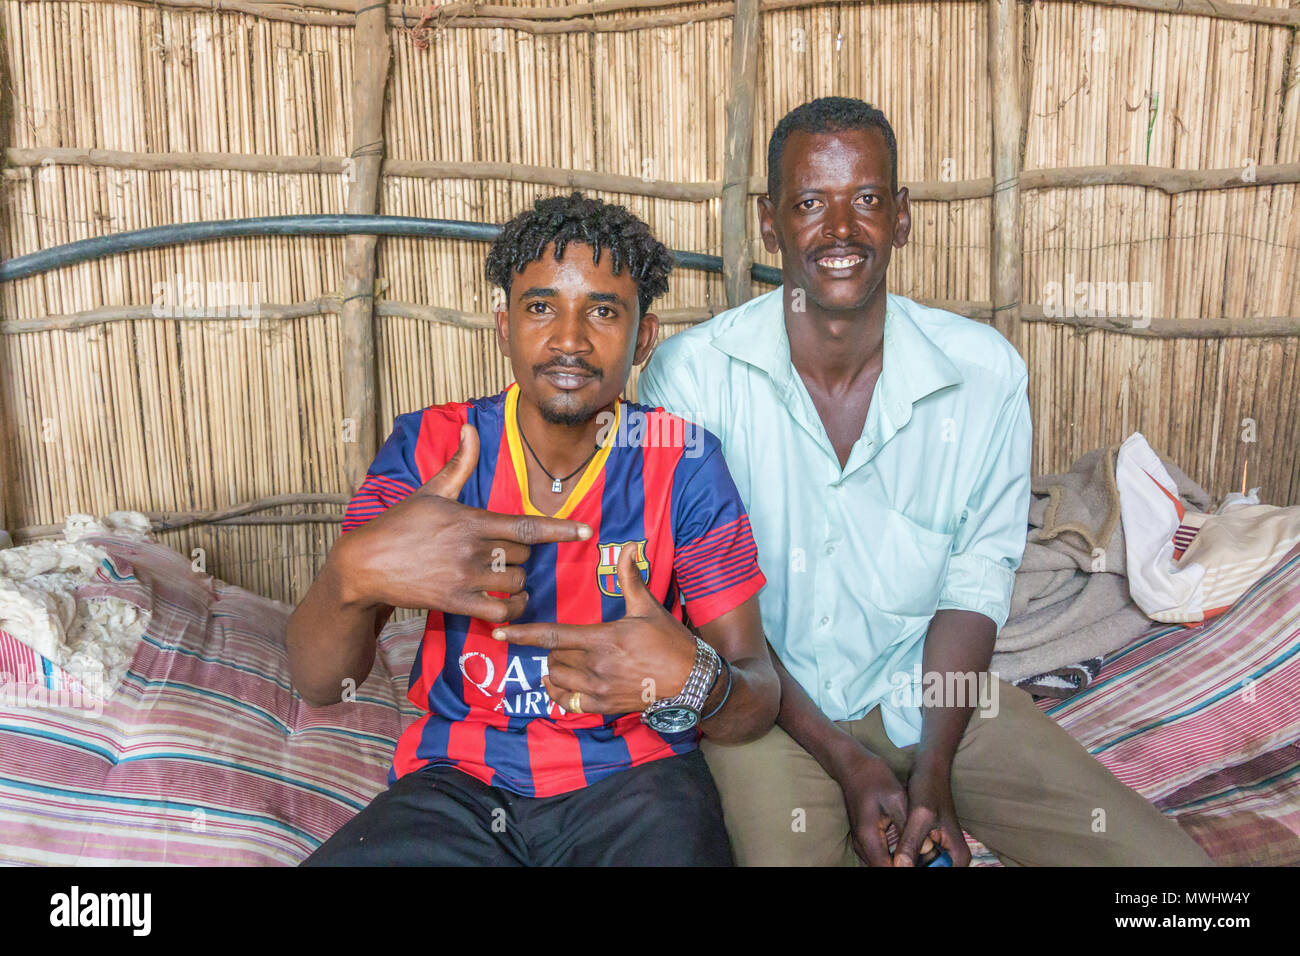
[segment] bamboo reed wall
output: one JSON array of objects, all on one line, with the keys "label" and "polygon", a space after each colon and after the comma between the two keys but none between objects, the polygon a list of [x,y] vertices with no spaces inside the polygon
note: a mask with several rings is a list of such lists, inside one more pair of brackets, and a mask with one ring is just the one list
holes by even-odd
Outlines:
[{"label": "bamboo reed wall", "polygon": [[[890,270],[890,289],[996,323],[1030,363],[1036,473],[1062,470],[1086,450],[1137,430],[1215,494],[1259,485],[1263,502],[1300,504],[1300,218],[1292,214],[1300,171],[1300,3],[1274,0],[1254,6],[1149,0],[815,3],[808,0],[520,2],[367,8],[350,0],[0,1],[3,168],[0,253],[6,259],[81,238],[170,223],[296,213],[370,212],[500,223],[538,197],[577,188],[630,206],[670,247],[725,256],[724,276],[679,269],[663,307],[679,329],[765,287],[748,281],[747,262],[778,263],[759,242],[752,197],[763,189],[767,135],[786,110],[818,94],[856,95],[883,107],[899,137],[900,182],[913,187],[913,234]],[[241,239],[128,253],[0,285],[0,523],[23,542],[75,511],[145,510],[178,525],[160,536],[217,577],[292,603],[304,592],[337,534],[341,507],[398,412],[501,389],[510,375],[484,326],[492,291],[482,277],[483,243],[353,237]],[[256,296],[264,314],[255,322],[152,315],[158,284],[179,278]],[[1150,329],[1115,317],[1043,319],[1053,285],[1122,284],[1145,295]]]}]

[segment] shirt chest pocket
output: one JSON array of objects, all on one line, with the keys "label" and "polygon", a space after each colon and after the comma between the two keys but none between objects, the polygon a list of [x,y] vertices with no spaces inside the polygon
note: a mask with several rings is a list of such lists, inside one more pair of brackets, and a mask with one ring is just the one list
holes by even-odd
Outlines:
[{"label": "shirt chest pocket", "polygon": [[950,556],[954,535],[933,531],[896,510],[877,506],[870,509],[870,523],[864,530],[862,544],[868,566],[862,573],[862,594],[869,602],[890,613],[905,616],[930,617],[936,609]]}]

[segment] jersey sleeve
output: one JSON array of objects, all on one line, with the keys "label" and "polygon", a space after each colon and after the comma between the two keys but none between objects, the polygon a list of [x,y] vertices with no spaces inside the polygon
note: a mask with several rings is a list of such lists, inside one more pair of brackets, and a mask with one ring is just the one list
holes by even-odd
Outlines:
[{"label": "jersey sleeve", "polygon": [[695,457],[683,453],[673,477],[672,516],[675,547],[674,571],[691,623],[699,627],[729,612],[757,593],[767,583],[757,564],[757,548],[745,509],[723,457],[717,437],[701,429],[704,438]]},{"label": "jersey sleeve", "polygon": [[351,499],[346,509],[342,525],[342,533],[346,533],[368,522],[407,497],[422,485],[415,457],[424,413],[418,411],[397,416],[393,430],[371,464],[364,480]]}]

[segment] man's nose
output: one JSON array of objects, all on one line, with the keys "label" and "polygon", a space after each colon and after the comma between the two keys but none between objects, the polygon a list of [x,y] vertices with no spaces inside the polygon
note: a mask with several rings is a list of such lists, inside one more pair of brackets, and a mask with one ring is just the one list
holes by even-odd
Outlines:
[{"label": "man's nose", "polygon": [[552,350],[568,354],[586,354],[592,350],[585,316],[580,308],[561,308],[558,312],[556,320],[552,324],[552,333],[548,344]]},{"label": "man's nose", "polygon": [[825,220],[825,231],[827,235],[840,239],[847,239],[859,235],[861,227],[851,203],[828,203]]}]

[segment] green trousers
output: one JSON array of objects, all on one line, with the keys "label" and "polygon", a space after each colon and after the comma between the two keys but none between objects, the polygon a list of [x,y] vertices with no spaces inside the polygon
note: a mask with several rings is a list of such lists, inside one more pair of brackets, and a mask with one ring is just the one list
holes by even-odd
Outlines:
[{"label": "green trousers", "polygon": [[[1008,865],[1208,866],[1213,864],[1197,843],[1139,794],[1124,785],[1051,718],[1041,712],[1027,692],[1000,680],[997,716],[988,717],[975,711],[958,746],[951,773],[953,800],[960,825]],[[809,753],[777,726],[759,740],[743,745],[722,745],[703,740],[701,746],[721,795],[725,822],[738,865],[779,866],[863,865],[853,850],[842,791]],[[861,719],[837,724],[883,760],[904,786],[912,767],[915,746],[899,749],[888,740],[878,706]]]}]

